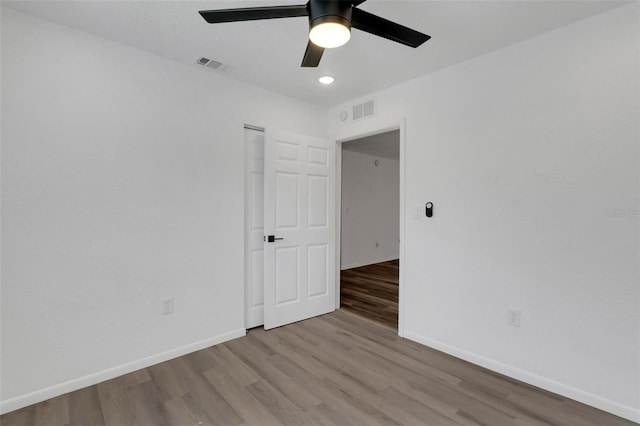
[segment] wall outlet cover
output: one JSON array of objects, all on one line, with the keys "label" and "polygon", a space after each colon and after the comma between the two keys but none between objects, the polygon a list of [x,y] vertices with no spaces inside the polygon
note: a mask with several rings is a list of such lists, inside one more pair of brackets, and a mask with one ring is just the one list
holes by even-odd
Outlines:
[{"label": "wall outlet cover", "polygon": [[520,327],[521,319],[521,311],[519,310],[512,309],[508,309],[507,314],[507,324],[514,327]]},{"label": "wall outlet cover", "polygon": [[174,298],[172,297],[169,297],[162,299],[162,313],[163,315],[172,314],[174,311]]}]

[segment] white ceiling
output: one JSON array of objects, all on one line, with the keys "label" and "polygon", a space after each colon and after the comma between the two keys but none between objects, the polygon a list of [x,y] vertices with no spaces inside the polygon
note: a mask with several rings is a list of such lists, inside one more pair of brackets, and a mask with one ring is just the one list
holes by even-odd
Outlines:
[{"label": "white ceiling", "polygon": [[342,148],[346,150],[374,156],[392,159],[399,160],[399,139],[400,135],[399,130],[394,130],[392,131],[378,134],[342,143]]},{"label": "white ceiling", "polygon": [[[354,29],[348,45],[326,51],[318,68],[301,68],[300,63],[307,43],[308,23],[306,17],[208,25],[197,12],[201,10],[262,5],[303,4],[305,0],[222,1],[218,0],[182,1],[152,0],[128,1],[2,1],[3,5],[190,65],[200,55],[225,63],[226,71],[201,70],[202,72],[223,73],[228,77],[322,106],[332,106],[452,65],[619,6],[628,2],[608,0],[571,0],[431,1],[370,0],[360,5],[362,9],[431,35],[431,39],[416,50]],[[336,82],[330,86],[319,85],[316,78],[325,74],[336,76]]]}]

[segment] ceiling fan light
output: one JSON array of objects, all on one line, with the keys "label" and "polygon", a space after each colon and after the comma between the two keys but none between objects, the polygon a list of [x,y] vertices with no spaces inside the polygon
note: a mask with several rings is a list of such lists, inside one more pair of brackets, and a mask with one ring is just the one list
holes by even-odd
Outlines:
[{"label": "ceiling fan light", "polygon": [[309,36],[310,40],[316,45],[325,48],[333,48],[341,46],[348,42],[350,38],[350,29],[346,26],[340,23],[332,22],[324,22],[313,26],[310,31]]}]

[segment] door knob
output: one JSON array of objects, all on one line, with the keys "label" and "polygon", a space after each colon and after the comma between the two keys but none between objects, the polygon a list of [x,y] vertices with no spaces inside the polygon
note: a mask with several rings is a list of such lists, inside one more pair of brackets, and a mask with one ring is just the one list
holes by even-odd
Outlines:
[{"label": "door knob", "polygon": [[267,242],[274,242],[278,240],[282,240],[285,238],[277,238],[273,235],[269,235],[268,237],[267,235]]}]

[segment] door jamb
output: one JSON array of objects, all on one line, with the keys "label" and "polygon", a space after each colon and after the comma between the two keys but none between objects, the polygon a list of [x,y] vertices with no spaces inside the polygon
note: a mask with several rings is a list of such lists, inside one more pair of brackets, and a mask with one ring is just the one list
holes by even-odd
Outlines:
[{"label": "door jamb", "polygon": [[405,174],[406,152],[406,119],[402,118],[387,123],[377,124],[367,131],[347,131],[330,138],[336,140],[336,198],[335,202],[336,226],[336,244],[335,251],[336,275],[335,279],[336,293],[336,309],[340,309],[340,292],[341,226],[341,200],[342,164],[342,143],[394,130],[399,130],[400,177],[399,212],[400,219],[399,228],[400,241],[399,246],[399,256],[400,260],[399,271],[398,335],[404,338],[405,278],[405,262],[401,261],[405,258],[405,193],[406,185]]},{"label": "door jamb", "polygon": [[244,190],[243,202],[243,281],[242,291],[243,295],[243,308],[242,306],[244,328],[249,329],[247,322],[247,318],[248,300],[249,294],[247,290],[247,264],[248,260],[247,255],[247,249],[249,245],[247,223],[248,225],[248,218],[250,213],[247,207],[249,204],[248,200],[249,194],[249,182],[247,178],[248,172],[248,142],[246,138],[246,130],[252,130],[264,133],[266,128],[245,123],[243,127],[243,192]]}]

